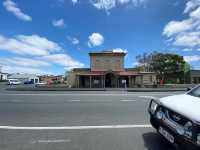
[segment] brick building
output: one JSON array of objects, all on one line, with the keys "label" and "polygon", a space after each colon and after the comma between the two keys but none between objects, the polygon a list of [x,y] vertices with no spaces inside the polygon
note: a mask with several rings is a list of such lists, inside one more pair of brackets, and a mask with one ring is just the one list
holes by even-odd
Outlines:
[{"label": "brick building", "polygon": [[100,52],[93,52],[89,53],[90,59],[90,68],[78,68],[74,69],[68,73],[67,81],[70,87],[83,88],[117,88],[132,87],[145,86],[152,85],[156,83],[156,74],[151,72],[139,72],[135,70],[137,69],[131,68],[124,68],[124,58],[126,54],[126,53],[122,52],[104,51]]},{"label": "brick building", "polygon": [[49,84],[63,83],[64,83],[64,76],[60,75],[55,76],[53,75],[42,75],[44,76],[40,76],[40,81],[47,82]]}]

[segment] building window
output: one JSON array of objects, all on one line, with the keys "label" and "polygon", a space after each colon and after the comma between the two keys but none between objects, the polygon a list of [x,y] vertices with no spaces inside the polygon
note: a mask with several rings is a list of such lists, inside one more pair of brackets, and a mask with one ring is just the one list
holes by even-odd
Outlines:
[{"label": "building window", "polygon": [[39,80],[37,79],[35,79],[35,83],[38,83]]},{"label": "building window", "polygon": [[33,83],[34,83],[34,79],[29,80]]}]

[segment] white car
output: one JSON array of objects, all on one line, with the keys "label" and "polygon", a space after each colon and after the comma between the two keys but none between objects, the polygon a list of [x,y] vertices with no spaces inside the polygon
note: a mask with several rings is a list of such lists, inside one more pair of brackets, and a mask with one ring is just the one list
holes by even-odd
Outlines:
[{"label": "white car", "polygon": [[153,127],[164,137],[171,143],[178,146],[182,149],[195,150],[200,149],[200,86],[198,86],[184,94],[172,96],[165,97],[160,99],[152,99],[149,105],[148,112],[149,110],[150,116],[150,121]]},{"label": "white car", "polygon": [[17,85],[22,84],[20,83],[22,82],[17,79],[9,79],[8,81],[8,85]]},{"label": "white car", "polygon": [[47,85],[47,82],[43,81],[41,82],[39,82],[34,85]]}]

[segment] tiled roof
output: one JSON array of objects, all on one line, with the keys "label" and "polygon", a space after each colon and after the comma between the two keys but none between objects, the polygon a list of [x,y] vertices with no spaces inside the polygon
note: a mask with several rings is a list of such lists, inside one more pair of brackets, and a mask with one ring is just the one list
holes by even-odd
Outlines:
[{"label": "tiled roof", "polygon": [[81,75],[85,76],[83,75],[87,76],[94,75],[92,76],[99,75],[104,75],[106,73],[102,71],[88,71],[90,72],[79,73],[79,75]]},{"label": "tiled roof", "polygon": [[118,75],[123,76],[129,76],[138,75],[138,73],[134,71],[122,71],[124,72],[119,72]]},{"label": "tiled roof", "polygon": [[[104,75],[105,75],[109,72],[103,71],[87,71],[89,72],[78,73],[78,75],[88,76],[92,75],[90,76]],[[129,76],[140,75],[136,72],[134,71],[117,71],[112,73],[118,75],[123,76]]]}]

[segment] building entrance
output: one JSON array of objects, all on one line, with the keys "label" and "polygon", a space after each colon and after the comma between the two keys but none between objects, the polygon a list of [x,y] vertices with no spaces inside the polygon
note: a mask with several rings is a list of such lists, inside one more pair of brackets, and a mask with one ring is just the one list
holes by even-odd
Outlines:
[{"label": "building entrance", "polygon": [[109,73],[105,75],[105,87],[108,88],[114,88],[115,86],[115,77],[113,73]]}]

